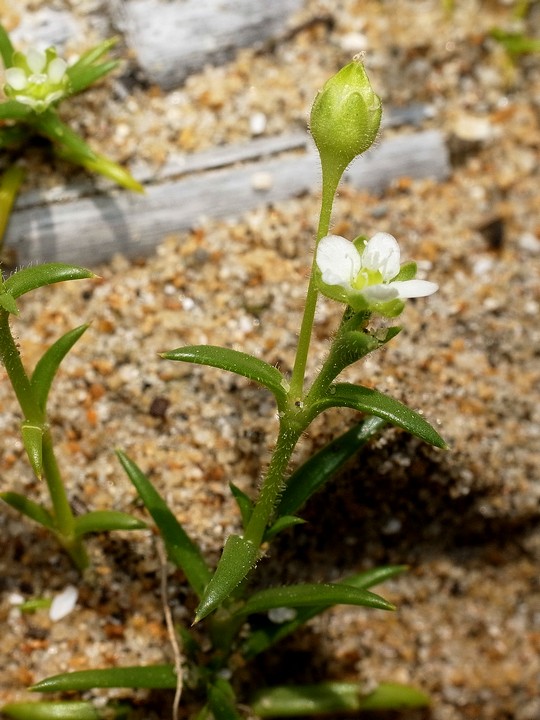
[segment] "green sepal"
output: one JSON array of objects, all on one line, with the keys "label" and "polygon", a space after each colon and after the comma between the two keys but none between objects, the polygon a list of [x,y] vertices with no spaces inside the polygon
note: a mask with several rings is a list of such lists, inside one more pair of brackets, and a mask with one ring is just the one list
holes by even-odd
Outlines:
[{"label": "green sepal", "polygon": [[33,110],[28,106],[13,99],[9,99],[4,102],[0,102],[0,120],[28,121],[34,114]]},{"label": "green sepal", "polygon": [[117,667],[110,668],[87,670],[63,673],[46,678],[33,685],[30,689],[35,692],[49,693],[56,692],[85,691],[97,688],[125,688],[158,689],[176,689],[177,679],[174,668],[171,664],[161,665]]},{"label": "green sepal", "polygon": [[222,554],[215,572],[207,586],[196,612],[194,623],[198,622],[207,616],[221,605],[255,565],[259,556],[258,547],[252,542],[236,535],[228,536]]},{"label": "green sepal", "polygon": [[327,682],[314,685],[295,686],[291,685],[268,688],[257,692],[250,704],[253,711],[259,718],[298,717],[320,715],[352,714],[363,711],[412,709],[427,707],[430,703],[430,698],[423,692],[413,687],[391,683],[382,683],[374,690],[366,695],[362,685],[356,683],[334,682]]},{"label": "green sepal", "polygon": [[69,351],[83,334],[89,326],[87,323],[67,332],[52,345],[48,349],[37,363],[30,380],[35,399],[41,411],[45,410],[48,396],[53,380],[63,359]]},{"label": "green sepal", "polygon": [[32,501],[25,496],[21,494],[9,491],[0,493],[0,499],[22,514],[41,525],[53,531],[56,529],[52,515],[42,506]]},{"label": "green sepal", "polygon": [[117,530],[138,530],[147,528],[146,523],[126,513],[118,511],[92,511],[82,516],[75,518],[75,535],[81,537],[89,533],[110,531]]},{"label": "green sepal", "polygon": [[[249,660],[266,650],[274,644],[295,631],[311,619],[325,611],[333,605],[325,604],[297,608],[296,616],[292,619],[280,624],[273,623],[268,619],[263,626],[251,632],[242,647],[242,654],[245,659]],[[394,577],[406,570],[407,566],[384,566],[357,573],[342,579],[341,584],[365,590]]]},{"label": "green sepal", "polygon": [[0,22],[0,56],[2,60],[4,67],[8,68],[12,66],[13,55],[15,51],[10,39],[9,35],[3,25]]},{"label": "green sepal", "polygon": [[329,443],[293,472],[289,478],[277,509],[278,516],[295,514],[314,493],[318,490],[332,477],[378,432],[384,427],[386,421],[378,417],[368,417],[339,437]]},{"label": "green sepal", "polygon": [[41,479],[43,472],[43,439],[44,429],[42,425],[37,424],[25,421],[21,425],[21,434],[23,445],[26,451],[31,467],[38,478]]},{"label": "green sepal", "polygon": [[328,388],[327,395],[314,403],[313,408],[317,414],[331,407],[348,407],[366,413],[377,416],[407,431],[413,435],[436,447],[443,448],[447,447],[445,442],[431,425],[419,414],[398,401],[373,389],[362,386],[358,386],[347,383],[335,383]]},{"label": "green sepal", "polygon": [[316,605],[331,605],[342,604],[368,607],[385,610],[395,610],[395,606],[376,594],[367,590],[344,584],[338,583],[311,584],[307,583],[266,589],[257,592],[247,599],[242,607],[237,610],[233,615],[246,615],[265,612],[271,609],[284,607],[291,608],[308,607]]},{"label": "green sepal", "polygon": [[214,720],[242,720],[242,717],[237,710],[237,705],[235,695],[231,685],[224,678],[216,678],[208,689],[208,704],[213,714]]},{"label": "green sepal", "polygon": [[91,703],[83,701],[57,701],[53,702],[29,702],[11,703],[6,705],[1,708],[2,713],[15,720],[99,720],[106,717],[122,717],[117,715],[111,715],[105,714],[105,709],[98,711],[95,706]]},{"label": "green sepal", "polygon": [[253,511],[254,505],[249,496],[237,487],[234,483],[230,482],[229,485],[230,489],[239,509],[241,515],[243,527],[247,527]]},{"label": "green sepal", "polygon": [[48,263],[25,268],[14,273],[4,282],[4,290],[10,293],[15,299],[37,288],[56,283],[69,280],[88,279],[96,277],[94,273],[87,269],[78,266],[74,266],[61,263]]},{"label": "green sepal", "polygon": [[392,282],[399,281],[406,281],[411,280],[415,278],[417,273],[417,265],[414,261],[410,261],[401,265],[399,273],[392,279]]},{"label": "green sepal", "polygon": [[11,294],[7,292],[0,292],[0,307],[4,309],[7,312],[14,315],[19,315],[19,310],[15,300]]},{"label": "green sepal", "polygon": [[274,394],[279,408],[285,406],[287,401],[287,393],[288,385],[280,372],[273,366],[248,354],[228,348],[213,346],[187,346],[163,353],[160,356],[166,359],[206,365],[232,372],[245,377],[269,389]]},{"label": "green sepal", "polygon": [[305,520],[299,517],[292,515],[282,515],[267,529],[264,535],[263,541],[268,541],[275,537],[279,533],[291,527],[301,524],[305,524]]},{"label": "green sepal", "polygon": [[31,125],[36,132],[65,148],[69,151],[82,159],[92,160],[96,160],[96,155],[85,141],[67,125],[61,121],[54,109],[49,108],[40,114],[35,114],[31,121]]},{"label": "green sepal", "polygon": [[[341,286],[339,285],[329,285],[322,280],[322,274],[317,266],[315,273],[315,281],[317,287],[322,294],[329,298],[348,305],[351,293]],[[363,309],[369,308],[367,302],[364,302]]]},{"label": "green sepal", "polygon": [[116,454],[126,473],[135,487],[145,506],[155,522],[163,539],[169,558],[177,567],[181,568],[195,593],[200,597],[211,577],[211,573],[199,549],[194,543],[177,520],[166,503],[140,468],[121,451],[117,449]]}]

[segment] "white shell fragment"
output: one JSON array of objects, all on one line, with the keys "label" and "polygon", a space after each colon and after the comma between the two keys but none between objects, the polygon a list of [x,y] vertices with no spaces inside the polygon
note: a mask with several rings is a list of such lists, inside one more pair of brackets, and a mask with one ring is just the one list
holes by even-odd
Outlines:
[{"label": "white shell fragment", "polygon": [[70,585],[54,597],[49,612],[49,616],[51,621],[55,622],[62,619],[72,612],[76,605],[78,597],[78,590],[74,586]]}]

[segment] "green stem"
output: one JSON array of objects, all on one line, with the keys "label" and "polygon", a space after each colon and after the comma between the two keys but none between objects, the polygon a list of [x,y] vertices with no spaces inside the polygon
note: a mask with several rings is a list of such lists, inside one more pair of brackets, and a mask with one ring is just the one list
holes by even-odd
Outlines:
[{"label": "green stem", "polygon": [[82,571],[89,565],[89,560],[81,538],[75,536],[75,520],[67,496],[54,451],[50,430],[46,426],[43,436],[43,472],[48,488],[54,512],[54,516],[58,539],[69,554],[77,568]]},{"label": "green stem", "polygon": [[10,215],[16,196],[25,177],[25,172],[20,166],[14,165],[7,169],[0,181],[0,252],[4,244],[4,237],[7,227]]},{"label": "green stem", "polygon": [[315,247],[306,298],[304,312],[299,337],[296,355],[291,379],[289,396],[294,401],[302,400],[305,374],[308,355],[318,296],[318,291],[316,285],[316,252],[319,241],[328,234],[331,218],[334,197],[344,169],[330,169],[325,172],[323,165],[322,195],[320,215]]},{"label": "green stem", "polygon": [[23,366],[18,349],[13,338],[9,324],[8,313],[0,309],[0,358],[5,367],[8,376],[26,421],[43,427],[42,452],[43,471],[49,491],[54,512],[54,519],[58,538],[72,558],[77,567],[82,570],[88,565],[88,559],[81,540],[75,537],[74,529],[75,525],[73,514],[69,505],[65,489],[54,453],[50,431],[47,426],[45,414],[41,411],[34,397],[29,379]]},{"label": "green stem", "polygon": [[243,537],[258,546],[261,544],[264,533],[273,513],[279,495],[283,488],[283,478],[293,451],[299,438],[305,427],[291,426],[288,422],[282,421],[276,445],[260,493],[258,500]]},{"label": "green stem", "polygon": [[9,316],[8,312],[4,310],[0,310],[0,359],[4,365],[8,376],[18,401],[20,405],[26,421],[37,424],[42,424],[44,418],[35,401],[32,392],[29,379],[23,366],[18,348],[13,338],[9,324]]},{"label": "green stem", "polygon": [[53,505],[55,519],[55,523],[57,530],[62,536],[67,538],[74,535],[74,518],[68,502],[58,465],[54,452],[50,430],[46,427],[43,434],[43,470]]}]

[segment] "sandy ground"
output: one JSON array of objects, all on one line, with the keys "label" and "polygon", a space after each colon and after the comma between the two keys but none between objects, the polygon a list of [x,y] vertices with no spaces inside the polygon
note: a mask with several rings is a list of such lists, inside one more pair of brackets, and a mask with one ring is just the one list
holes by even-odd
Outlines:
[{"label": "sandy ground", "polygon": [[[348,237],[388,230],[400,240],[405,257],[419,260],[421,274],[441,284],[435,297],[410,303],[402,317],[403,331],[384,351],[347,372],[347,378],[375,386],[425,413],[449,443],[450,451],[435,451],[395,430],[386,431],[348,470],[305,507],[306,525],[285,534],[258,570],[261,583],[333,579],[353,570],[389,562],[410,564],[410,572],[385,586],[381,593],[399,606],[395,615],[339,607],[311,624],[283,647],[287,663],[278,650],[253,669],[253,683],[327,679],[411,682],[433,695],[432,709],[411,717],[427,720],[495,719],[534,720],[540,716],[540,561],[538,445],[540,219],[538,213],[540,79],[538,57],[526,56],[513,65],[487,34],[492,26],[509,27],[512,3],[456,1],[453,15],[445,14],[441,2],[342,2],[307,3],[301,18],[321,17],[262,55],[243,50],[228,66],[206,69],[170,94],[132,82],[128,100],[113,91],[130,73],[77,100],[71,109],[102,149],[120,161],[163,162],[169,151],[193,151],[249,137],[252,113],[266,114],[268,136],[303,125],[317,87],[358,49],[365,49],[373,83],[387,104],[429,103],[433,115],[424,125],[445,130],[453,162],[453,175],[445,184],[400,178],[379,197],[343,188],[335,206],[335,231]],[[225,537],[240,525],[227,485],[229,479],[253,494],[276,435],[275,408],[266,392],[224,373],[160,361],[157,351],[194,343],[224,344],[251,352],[286,370],[292,365],[318,211],[318,197],[304,197],[225,222],[203,221],[190,232],[166,238],[153,256],[130,261],[118,256],[96,270],[101,279],[44,289],[21,302],[21,316],[14,324],[25,362],[31,366],[54,337],[81,322],[93,321],[90,329],[65,362],[51,399],[51,420],[75,510],[115,508],[145,515],[112,454],[120,446],[147,470],[187,528],[214,559]],[[69,670],[171,660],[159,594],[159,563],[150,531],[93,538],[89,543],[94,569],[82,579],[49,537],[4,507],[1,520],[1,702],[26,698],[25,686],[45,676]],[[2,487],[44,499],[43,487],[33,479],[17,436],[20,413],[5,382],[0,387]],[[79,601],[71,616],[52,624],[45,611],[21,616],[11,603],[14,593],[23,597],[50,596],[71,583],[79,588]],[[297,449],[296,463],[357,419],[351,411],[335,411],[318,420]],[[317,367],[338,319],[339,307],[323,301],[318,310],[310,371]],[[176,621],[187,621],[192,604],[179,573],[170,572],[170,602]],[[142,718],[168,717],[170,698],[135,693]],[[50,166],[43,180],[33,177],[28,184],[59,183],[65,168]],[[538,28],[539,4],[531,8],[528,32]],[[112,135],[104,130],[113,122],[124,128]]]}]

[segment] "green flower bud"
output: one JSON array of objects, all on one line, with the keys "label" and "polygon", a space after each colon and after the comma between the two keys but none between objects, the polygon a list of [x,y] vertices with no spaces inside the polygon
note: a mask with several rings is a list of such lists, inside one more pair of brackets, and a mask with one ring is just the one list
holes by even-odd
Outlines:
[{"label": "green flower bud", "polygon": [[354,158],[368,150],[376,139],[380,124],[382,112],[381,101],[372,88],[360,57],[356,56],[352,61],[326,82],[323,88],[316,97],[312,107],[310,129],[320,155],[324,171],[329,171],[333,174],[341,175]]}]

